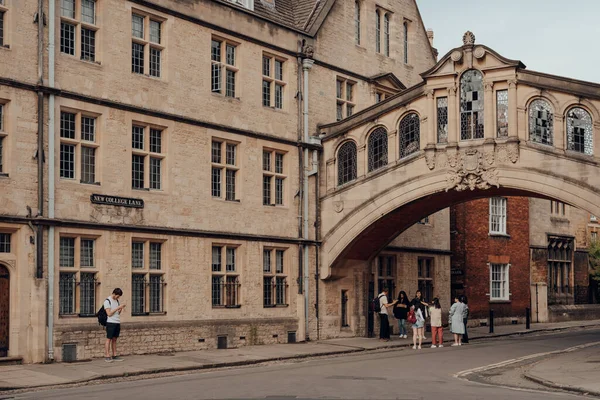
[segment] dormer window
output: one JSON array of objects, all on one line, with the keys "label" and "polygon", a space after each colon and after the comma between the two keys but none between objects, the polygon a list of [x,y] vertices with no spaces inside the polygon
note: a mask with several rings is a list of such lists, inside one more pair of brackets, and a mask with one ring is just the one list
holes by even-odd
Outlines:
[{"label": "dormer window", "polygon": [[254,0],[227,0],[230,2],[238,5],[245,8],[253,11],[254,9]]}]

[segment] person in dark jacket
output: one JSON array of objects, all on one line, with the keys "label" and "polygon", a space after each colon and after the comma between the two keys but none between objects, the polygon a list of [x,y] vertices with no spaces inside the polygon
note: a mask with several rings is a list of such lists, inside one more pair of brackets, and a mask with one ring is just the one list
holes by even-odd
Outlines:
[{"label": "person in dark jacket", "polygon": [[463,320],[464,326],[465,326],[465,330],[462,339],[462,344],[470,343],[469,342],[469,340],[467,328],[468,314],[469,316],[468,300],[466,296],[462,295],[459,300],[466,306],[466,315]]},{"label": "person in dark jacket", "polygon": [[[424,320],[426,320],[428,315],[427,311],[427,307],[430,305],[423,299],[422,294],[420,290],[416,290],[415,298],[411,301],[410,305],[415,307],[415,313],[417,308],[420,309]],[[423,332],[422,340],[426,339]]]},{"label": "person in dark jacket", "polygon": [[410,303],[405,292],[401,291],[398,296],[398,299],[394,302],[393,311],[394,317],[398,320],[399,334],[399,338],[407,338],[407,328],[406,330],[407,315],[410,307]]}]

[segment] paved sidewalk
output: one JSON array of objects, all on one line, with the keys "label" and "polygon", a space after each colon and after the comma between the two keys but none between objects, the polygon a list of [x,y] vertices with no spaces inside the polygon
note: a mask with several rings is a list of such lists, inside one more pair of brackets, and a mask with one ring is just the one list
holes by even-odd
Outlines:
[{"label": "paved sidewalk", "polygon": [[525,373],[525,377],[535,382],[551,388],[562,389],[600,396],[600,345],[568,353],[564,353],[540,362],[536,364]]},{"label": "paved sidewalk", "polygon": [[[352,353],[382,349],[408,347],[412,340],[394,338],[388,342],[382,342],[376,339],[360,338],[342,338],[306,343],[253,346],[222,350],[208,350],[176,353],[167,355],[151,355],[127,356],[123,362],[106,363],[102,358],[86,362],[1,366],[0,371],[0,390],[40,387],[82,382],[100,379],[164,372],[194,370],[255,364],[263,362]],[[600,326],[600,320],[549,324],[532,324],[531,330],[525,330],[525,325],[516,325],[496,326],[494,334],[489,334],[489,327],[470,328],[469,333],[471,340],[477,340],[512,335],[596,326]],[[450,334],[446,330],[445,335],[446,341],[450,340]],[[429,340],[431,334],[426,334]]]}]

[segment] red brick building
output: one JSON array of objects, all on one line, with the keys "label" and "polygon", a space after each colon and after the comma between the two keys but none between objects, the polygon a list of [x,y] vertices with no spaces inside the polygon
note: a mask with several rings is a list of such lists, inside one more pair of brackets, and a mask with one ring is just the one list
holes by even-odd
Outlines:
[{"label": "red brick building", "polygon": [[453,296],[465,294],[468,298],[471,320],[488,318],[490,308],[499,322],[510,323],[511,319],[525,316],[525,309],[530,306],[530,248],[529,225],[529,199],[522,197],[496,197],[477,200],[453,206],[450,210],[452,265],[451,291]]}]

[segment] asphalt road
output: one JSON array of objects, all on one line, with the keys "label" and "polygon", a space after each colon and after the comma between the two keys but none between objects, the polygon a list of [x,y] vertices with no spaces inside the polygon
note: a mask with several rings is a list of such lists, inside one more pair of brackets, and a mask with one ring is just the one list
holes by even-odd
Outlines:
[{"label": "asphalt road", "polygon": [[548,400],[576,397],[569,393],[517,389],[462,380],[454,377],[459,372],[526,356],[559,350],[600,340],[600,329],[589,329],[561,333],[490,340],[457,347],[390,350],[343,356],[231,369],[191,373],[183,375],[89,385],[64,389],[15,394],[8,398],[21,399],[59,399],[63,400],[86,399],[150,400],[155,399],[263,399],[276,400],[371,399],[385,400],[392,399],[458,399],[462,400],[481,399],[489,400],[524,399]]}]

